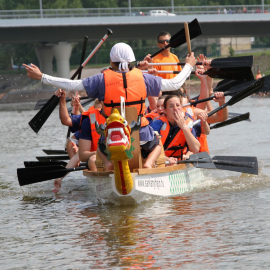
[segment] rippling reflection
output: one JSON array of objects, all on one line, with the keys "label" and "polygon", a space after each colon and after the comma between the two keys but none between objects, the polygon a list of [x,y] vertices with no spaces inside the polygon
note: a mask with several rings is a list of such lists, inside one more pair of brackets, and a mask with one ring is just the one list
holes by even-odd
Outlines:
[{"label": "rippling reflection", "polygon": [[1,269],[216,269],[268,269],[270,264],[269,245],[270,224],[268,215],[270,208],[270,155],[268,149],[269,134],[268,125],[270,113],[270,99],[259,100],[255,99],[248,99],[231,110],[240,114],[250,111],[252,123],[245,122],[212,131],[209,141],[211,155],[247,155],[259,157],[260,176],[243,175],[233,172],[208,170],[204,172],[205,179],[198,188],[189,194],[165,199],[159,198],[131,207],[118,207],[91,198],[86,180],[80,172],[71,173],[64,181],[61,193],[57,195],[52,193],[53,181],[48,181],[20,188],[16,176],[16,168],[23,167],[23,161],[35,160],[35,157],[45,155],[41,149],[64,149],[66,130],[60,124],[57,111],[52,114],[37,136],[26,124],[35,115],[35,111],[19,112],[0,112],[2,132],[5,136],[1,138],[0,169],[0,251]]}]

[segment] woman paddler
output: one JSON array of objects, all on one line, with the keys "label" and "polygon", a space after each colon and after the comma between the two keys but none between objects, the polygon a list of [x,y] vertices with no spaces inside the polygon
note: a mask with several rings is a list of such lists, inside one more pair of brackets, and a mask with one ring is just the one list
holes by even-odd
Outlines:
[{"label": "woman paddler", "polygon": [[[23,63],[27,71],[27,75],[32,79],[39,80],[44,84],[68,90],[72,90],[76,91],[85,90],[90,98],[97,98],[103,102],[105,116],[110,115],[112,107],[119,106],[121,96],[125,97],[125,102],[126,106],[136,107],[139,116],[145,111],[145,100],[147,96],[151,96],[158,97],[160,91],[178,90],[189,76],[196,61],[193,53],[187,56],[185,61],[186,63],[181,73],[172,79],[166,79],[148,74],[144,74],[137,68],[129,69],[129,63],[135,61],[135,57],[132,48],[128,45],[124,43],[117,43],[112,48],[110,54],[110,59],[111,67],[102,73],[80,80],[72,80],[50,76],[42,73],[36,65],[29,66]],[[158,157],[161,150],[159,145],[159,141],[152,129],[149,125],[145,126],[143,122],[140,132],[141,147],[149,154],[144,167],[148,168],[152,167],[155,161]],[[102,152],[101,157],[107,169],[111,169],[112,165],[106,158],[104,151],[100,143],[99,150]],[[140,63],[142,70],[149,64],[145,61]]]}]

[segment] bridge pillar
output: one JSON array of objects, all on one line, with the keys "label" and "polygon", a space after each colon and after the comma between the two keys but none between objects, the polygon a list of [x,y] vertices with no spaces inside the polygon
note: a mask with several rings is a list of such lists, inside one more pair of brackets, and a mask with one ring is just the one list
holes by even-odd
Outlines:
[{"label": "bridge pillar", "polygon": [[[44,73],[49,75],[53,75],[53,69],[52,62],[54,54],[53,53],[53,46],[51,45],[46,45],[44,46],[39,46],[35,48],[35,51],[39,61],[40,70]],[[52,87],[42,84],[42,88],[50,88]]]},{"label": "bridge pillar", "polygon": [[72,47],[70,43],[66,42],[59,42],[59,43],[53,46],[53,50],[57,63],[57,76],[63,78],[70,78],[70,64],[69,60],[71,55]]}]

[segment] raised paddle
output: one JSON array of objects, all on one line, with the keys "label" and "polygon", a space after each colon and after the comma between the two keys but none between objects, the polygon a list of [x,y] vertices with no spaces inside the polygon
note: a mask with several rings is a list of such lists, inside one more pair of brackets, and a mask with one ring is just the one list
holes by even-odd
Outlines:
[{"label": "raised paddle", "polygon": [[[168,48],[176,48],[183,44],[185,44],[187,41],[186,37],[185,28],[183,28],[174,35],[171,38],[169,44],[166,45],[166,46],[150,56],[152,58],[162,52]],[[189,33],[190,40],[191,40],[197,37],[202,34],[202,32],[201,28],[197,19],[194,19],[192,22],[188,23]]]},{"label": "raised paddle", "polygon": [[[211,61],[210,67],[215,68],[224,68],[243,67],[248,67],[252,68],[253,62],[253,56],[243,56],[242,57],[238,57],[218,58]],[[170,66],[181,65],[181,66],[185,65],[185,62],[181,62],[177,63],[148,63],[149,66]],[[201,65],[204,63],[200,62],[196,62],[196,65]]]},{"label": "raised paddle", "polygon": [[[40,109],[47,103],[49,99],[41,99],[43,100],[38,100],[34,108],[34,110],[38,110]],[[87,97],[80,97],[80,100],[85,100],[90,98],[86,96]],[[66,98],[66,102],[69,102],[73,100],[70,98]]]},{"label": "raised paddle", "polygon": [[[38,113],[30,120],[29,125],[34,131],[34,132],[38,133],[38,132],[44,124],[53,111],[55,109],[59,102],[59,98],[57,96],[53,95],[50,100],[46,103]],[[88,62],[99,48],[112,33],[111,29],[107,29],[107,32],[98,44],[86,59],[82,64],[76,71],[71,78],[72,81],[79,73],[80,73],[83,68]]]},{"label": "raised paddle", "polygon": [[[226,107],[229,106],[233,105],[238,102],[249,96],[254,93],[261,90],[264,86],[264,77],[257,80],[239,92],[230,99],[230,100],[219,107],[208,113],[208,117],[212,116],[212,115]],[[198,120],[194,121],[193,126],[194,126],[200,122],[201,121],[199,118]]]},{"label": "raised paddle", "polygon": [[[234,156],[215,156],[212,158],[209,156],[207,152],[201,152],[203,153],[198,153],[190,156],[188,160],[183,160],[177,161],[177,164],[183,164],[181,163],[187,164],[191,164],[197,168],[212,169],[217,169],[233,171],[251,174],[255,174],[258,175],[258,162],[256,157]],[[168,162],[165,163],[168,164]]]},{"label": "raised paddle", "polygon": [[[252,71],[250,67],[241,67],[237,68],[233,67],[234,68],[211,68],[203,73],[202,75],[207,75],[212,78],[228,79],[233,80],[246,80],[250,81],[255,79],[254,78]],[[157,74],[178,74],[182,71],[157,71]],[[148,70],[140,70],[144,73],[148,73]],[[195,74],[194,70],[193,72],[192,70],[191,74]]]},{"label": "raised paddle", "polygon": [[[216,97],[214,95],[212,96],[207,98],[194,101],[184,104],[181,106],[184,107],[196,105],[200,103],[201,103],[212,100]],[[243,88],[236,88],[224,93],[223,92],[224,96],[230,96],[228,95],[233,96],[237,94],[237,93],[243,90]]]},{"label": "raised paddle", "polygon": [[218,123],[213,126],[210,126],[210,129],[214,129],[230,125],[236,123],[241,122],[239,121],[249,120],[250,122],[249,116],[250,118],[250,114],[248,111],[248,113],[240,115],[235,117],[222,122]]},{"label": "raised paddle", "polygon": [[[47,162],[31,161],[24,161],[24,165],[26,168],[35,167],[53,166],[64,166],[64,167],[69,163],[62,161],[57,161]],[[79,166],[86,166],[86,164],[84,161],[82,164],[81,162]]]},{"label": "raised paddle", "polygon": [[46,161],[44,162],[48,161],[47,162],[59,160],[68,160],[71,158],[67,155],[57,155],[53,156],[39,156],[35,158],[40,161]]},{"label": "raised paddle", "polygon": [[35,183],[53,179],[63,177],[68,173],[70,172],[84,170],[88,168],[85,166],[73,168],[66,168],[63,166],[59,165],[57,166],[45,166],[41,167],[23,168],[18,168],[17,170],[17,174],[20,186],[22,186]]},{"label": "raised paddle", "polygon": [[192,52],[191,47],[190,37],[189,30],[189,26],[187,22],[185,22],[184,25],[186,39],[187,47],[189,55],[191,55]]}]

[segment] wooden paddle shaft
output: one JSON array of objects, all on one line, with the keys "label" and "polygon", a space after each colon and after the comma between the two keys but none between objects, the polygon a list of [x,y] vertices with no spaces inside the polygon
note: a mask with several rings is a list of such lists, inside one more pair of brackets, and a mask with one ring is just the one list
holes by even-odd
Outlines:
[{"label": "wooden paddle shaft", "polygon": [[184,23],[184,24],[186,39],[187,46],[189,55],[191,55],[191,45],[189,31],[189,27],[187,22]]}]

